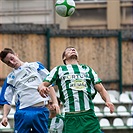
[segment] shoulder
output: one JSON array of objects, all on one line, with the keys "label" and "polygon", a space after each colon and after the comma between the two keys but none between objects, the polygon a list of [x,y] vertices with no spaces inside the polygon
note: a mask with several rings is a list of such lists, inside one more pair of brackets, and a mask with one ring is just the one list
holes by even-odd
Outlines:
[{"label": "shoulder", "polygon": [[66,70],[67,70],[67,69],[66,65],[59,65],[55,67],[54,66],[53,71],[56,71],[58,73],[62,72]]},{"label": "shoulder", "polygon": [[59,65],[57,66],[56,66],[51,70],[58,70],[63,66]]},{"label": "shoulder", "polygon": [[84,64],[80,64],[80,66],[84,69],[89,69],[87,68],[91,69],[91,67],[87,65]]},{"label": "shoulder", "polygon": [[43,65],[41,62],[37,61],[33,62],[25,62],[28,64],[39,64]]},{"label": "shoulder", "polygon": [[34,63],[38,63],[36,64],[44,66],[41,62],[38,61]]},{"label": "shoulder", "polygon": [[12,79],[13,81],[15,78],[15,71],[14,73],[15,69],[14,71],[10,72],[7,77],[6,80],[7,81]]},{"label": "shoulder", "polygon": [[43,64],[41,62],[37,61],[36,62],[32,62],[28,63],[30,66],[34,66],[38,68],[44,69],[45,68]]},{"label": "shoulder", "polygon": [[35,62],[27,62],[24,64],[31,65],[36,65],[43,64],[41,62],[37,61]]}]

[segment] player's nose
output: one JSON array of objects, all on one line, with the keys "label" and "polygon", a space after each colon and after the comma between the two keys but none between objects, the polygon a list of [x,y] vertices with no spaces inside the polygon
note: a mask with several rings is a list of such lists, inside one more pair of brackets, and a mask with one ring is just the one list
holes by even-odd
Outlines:
[{"label": "player's nose", "polygon": [[75,51],[75,49],[73,48],[70,49],[73,51]]},{"label": "player's nose", "polygon": [[13,65],[16,63],[12,60],[10,60],[9,63]]}]

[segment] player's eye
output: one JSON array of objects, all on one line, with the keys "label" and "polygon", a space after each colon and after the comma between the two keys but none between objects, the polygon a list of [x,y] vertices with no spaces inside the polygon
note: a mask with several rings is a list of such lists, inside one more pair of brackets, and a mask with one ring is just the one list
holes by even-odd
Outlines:
[{"label": "player's eye", "polygon": [[14,60],[14,57],[11,57],[10,60]]}]

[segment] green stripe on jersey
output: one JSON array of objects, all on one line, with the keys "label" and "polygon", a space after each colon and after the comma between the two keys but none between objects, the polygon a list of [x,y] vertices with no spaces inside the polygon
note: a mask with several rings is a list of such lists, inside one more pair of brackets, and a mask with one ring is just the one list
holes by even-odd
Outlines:
[{"label": "green stripe on jersey", "polygon": [[[84,103],[84,99],[82,99],[84,96],[83,92],[84,93],[83,91],[78,91],[78,94],[80,106],[80,110],[85,110]],[[80,71],[77,65],[72,65],[74,72],[74,73],[78,73],[76,74],[80,73]]]},{"label": "green stripe on jersey", "polygon": [[[71,82],[71,80],[66,80],[65,83],[66,84],[65,88],[67,88],[66,91],[67,89],[67,94],[68,100],[67,101],[69,105],[69,112],[74,112],[75,110],[75,105],[73,101],[74,101],[74,97],[72,96],[74,96],[72,90],[69,86],[69,85]],[[66,76],[67,74],[69,78],[69,76],[73,71],[74,70],[69,68],[71,67],[64,66],[66,67],[66,70],[68,70],[68,73],[65,73]]]}]

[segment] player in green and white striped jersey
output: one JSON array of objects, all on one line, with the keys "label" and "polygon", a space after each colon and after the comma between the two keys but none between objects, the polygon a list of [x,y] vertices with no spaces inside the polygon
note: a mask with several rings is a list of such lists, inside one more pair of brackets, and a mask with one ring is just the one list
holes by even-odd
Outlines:
[{"label": "player in green and white striped jersey", "polygon": [[65,65],[61,65],[56,67],[52,69],[49,75],[45,78],[43,83],[39,85],[38,90],[41,96],[44,97],[44,94],[48,94],[49,90],[48,86],[54,82],[58,85],[60,96],[61,101],[64,103],[65,111],[65,125],[64,129],[65,133],[101,133],[99,122],[94,112],[94,105],[92,101],[93,97],[92,98],[92,93],[95,89],[98,91],[105,102],[106,106],[108,106],[112,114],[114,110],[114,106],[111,102],[109,96],[107,92],[103,86],[100,79],[95,71],[90,67],[86,65],[80,65],[78,59],[78,54],[77,50],[73,47],[67,47],[63,53],[62,56],[63,61]]},{"label": "player in green and white striped jersey", "polygon": [[[47,108],[48,107],[50,113],[49,118],[48,125],[49,133],[63,133],[64,123],[64,119],[63,115],[59,114],[56,115],[55,109],[53,108],[52,103],[53,105],[51,98],[48,102]],[[60,100],[57,96],[58,104],[58,106],[61,108]]]}]

